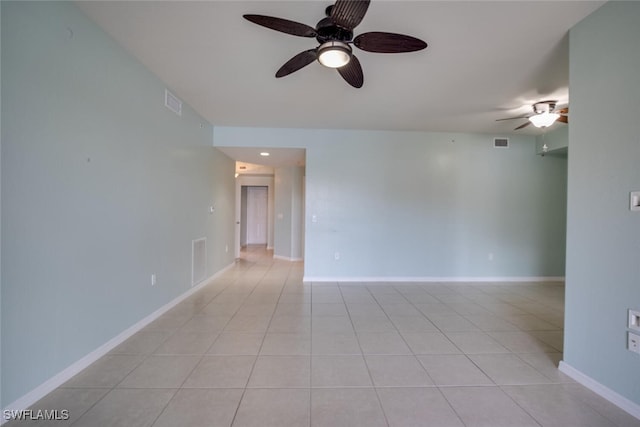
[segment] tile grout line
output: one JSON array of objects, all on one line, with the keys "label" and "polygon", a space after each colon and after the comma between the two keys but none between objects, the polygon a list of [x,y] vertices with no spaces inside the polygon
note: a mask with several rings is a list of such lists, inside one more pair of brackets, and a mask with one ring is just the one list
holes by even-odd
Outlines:
[{"label": "tile grout line", "polygon": [[[178,388],[176,388],[172,396],[163,407],[151,424],[152,427],[161,417],[165,412],[167,408],[174,399],[179,392],[184,389],[184,385],[189,378],[193,373],[198,366],[202,361],[207,353],[208,349],[202,354],[198,356],[200,356],[197,362],[190,371],[185,377]],[[204,306],[193,315],[191,316],[190,321],[199,313],[219,295],[225,290],[232,286],[237,281],[233,281],[219,291],[211,298],[207,302]],[[210,348],[217,339],[217,336],[209,347]],[[165,343],[162,343],[156,350],[161,346]],[[226,325],[230,319],[224,324]],[[202,290],[203,292],[206,288]],[[224,329],[224,326],[221,328]],[[174,333],[172,336],[176,334]]]},{"label": "tile grout line", "polygon": [[[362,359],[363,359],[365,366],[368,375],[379,406],[382,412],[387,427],[391,426],[390,425],[389,420],[383,405],[375,383],[373,378],[363,350],[355,327],[349,310],[347,306],[347,314],[356,335],[356,340],[360,349]],[[338,289],[346,307],[346,301],[344,301],[344,295],[342,291],[342,288],[338,282]]]},{"label": "tile grout line", "polygon": [[[244,387],[242,388],[242,392],[232,418],[230,425],[231,427],[235,423],[239,410],[246,393],[248,384],[249,382],[262,347],[266,334],[266,330],[263,337],[252,365]],[[244,306],[244,302],[254,291],[257,286],[257,282],[256,284],[250,293],[244,298],[243,303],[238,309],[239,311],[243,304]],[[251,267],[255,266],[257,263],[254,262]],[[268,331],[268,324],[267,329]]]},{"label": "tile grout line", "polygon": [[313,409],[313,349],[313,340],[314,336],[313,327],[313,306],[314,308],[313,299],[313,282],[311,282],[310,293],[310,310],[309,308],[310,318],[309,322],[310,324],[310,342],[309,353],[310,351],[309,360],[309,422],[308,426],[311,427],[312,423]]},{"label": "tile grout line", "polygon": [[[113,391],[117,389],[120,384],[136,369],[139,367],[154,354],[153,352],[159,348],[174,335],[177,333],[180,328],[177,328],[174,332],[170,334],[161,342],[148,354],[139,354],[135,353],[129,354],[137,356],[139,355],[143,356],[139,362],[124,375],[122,379],[113,386],[109,388],[107,392],[99,399],[87,408],[76,420],[72,422],[71,427],[77,423],[92,409],[108,395]],[[177,388],[169,401],[165,405],[160,412],[160,414],[163,413],[169,403],[175,396],[178,390]],[[128,354],[116,354],[108,353],[106,356],[110,355],[113,356],[124,355]],[[182,326],[194,317],[192,314],[191,316]],[[155,423],[160,415],[152,422]],[[225,287],[225,288],[232,285],[230,284]],[[62,386],[58,388],[63,388]],[[216,297],[214,296],[212,299]],[[218,293],[217,295],[223,290]],[[79,375],[80,373],[76,374]]]},{"label": "tile grout line", "polygon": [[[80,424],[79,420],[82,419],[88,420],[84,416],[97,405],[104,400],[107,395],[117,389],[127,390],[128,389],[146,389],[150,390],[161,389],[165,390],[172,389],[171,387],[164,388],[150,387],[119,387],[132,372],[139,368],[142,364],[153,356],[163,357],[168,356],[184,356],[199,357],[198,361],[182,381],[180,385],[172,391],[173,393],[153,421],[154,425],[167,411],[169,406],[175,399],[180,390],[184,390],[183,386],[199,364],[208,354],[209,349],[213,346],[228,324],[238,313],[241,309],[255,302],[260,303],[260,300],[248,299],[251,298],[260,297],[260,292],[266,292],[271,294],[270,290],[275,290],[279,286],[279,291],[275,306],[271,313],[267,324],[267,328],[262,337],[259,348],[252,365],[244,387],[242,389],[242,394],[235,408],[232,423],[235,422],[243,399],[248,388],[248,385],[259,357],[266,341],[266,337],[277,313],[277,308],[285,292],[288,280],[294,275],[293,268],[293,264],[288,264],[288,268],[286,272],[286,277],[282,279],[278,278],[285,272],[281,271],[280,267],[285,267],[276,265],[272,262],[266,266],[258,262],[253,261],[250,267],[240,266],[238,272],[243,274],[234,278],[223,288],[219,290],[197,311],[192,314],[190,318],[182,323],[178,328],[174,329],[168,328],[170,332],[156,347],[149,352],[139,353],[113,354],[110,356],[128,356],[135,355],[140,356],[140,361],[133,365],[133,367],[125,370],[126,374],[114,386],[104,387],[105,393],[100,398],[81,413],[77,420],[73,421],[73,425]],[[538,330],[525,330],[515,324],[516,330],[498,331],[480,328],[477,332],[498,341],[490,334],[504,332],[522,333],[536,340],[534,343],[538,341],[550,349],[546,351],[525,351],[518,353],[511,349],[516,349],[521,348],[520,343],[516,341],[516,347],[506,347],[507,353],[495,353],[514,355],[517,361],[527,366],[547,380],[543,383],[535,383],[530,379],[523,384],[517,382],[513,383],[504,380],[504,383],[498,384],[478,365],[470,358],[477,353],[469,353],[462,351],[460,355],[464,355],[467,361],[491,380],[492,384],[480,385],[444,385],[422,386],[377,386],[373,380],[372,372],[366,358],[355,327],[351,311],[349,311],[347,303],[345,299],[345,294],[350,287],[336,283],[335,285],[340,294],[347,316],[354,331],[360,353],[367,371],[372,386],[342,387],[314,387],[318,389],[373,389],[376,394],[377,400],[387,425],[390,423],[387,412],[382,404],[381,394],[383,389],[408,388],[436,388],[441,396],[445,399],[449,408],[455,413],[457,418],[465,425],[469,425],[464,422],[443,391],[453,388],[475,387],[479,388],[484,387],[500,390],[501,394],[506,394],[516,409],[516,407],[533,420],[536,425],[541,425],[543,421],[538,421],[534,415],[541,416],[534,408],[528,411],[516,401],[516,397],[525,405],[529,405],[527,400],[523,400],[515,394],[513,396],[507,390],[515,391],[514,386],[526,389],[527,387],[542,386],[549,386],[558,387],[564,390],[572,383],[565,383],[560,379],[555,380],[550,370],[551,364],[547,367],[543,358],[531,357],[527,357],[528,354],[537,355],[537,354],[556,353],[562,354],[562,350],[553,345],[547,343],[531,333]],[[156,354],[155,352],[179,333],[184,325],[192,319],[226,290],[232,288],[234,284],[239,284],[242,286],[237,289],[244,291],[238,294],[242,296],[242,301],[233,314],[228,318],[223,326],[221,331],[209,347],[204,353],[186,354]],[[498,292],[499,288],[494,292],[483,292],[485,296],[492,298],[495,300],[500,300],[499,304],[504,304],[504,311],[498,306],[493,307],[495,311],[491,311],[491,315],[510,323],[507,318],[503,317],[505,312],[510,312],[510,307],[524,311],[528,315],[544,321],[546,319],[538,317],[535,313],[539,311],[534,304],[539,304],[541,308],[546,307],[550,310],[550,316],[555,316],[553,306],[548,304],[543,304],[550,299],[549,292],[545,293],[543,288],[536,296],[537,288],[533,287],[530,289],[526,289],[521,292]],[[313,377],[313,354],[315,346],[313,345],[314,305],[314,300],[313,283],[310,289],[310,312],[309,323],[311,328],[310,332],[309,353],[309,425],[312,425],[311,410],[313,401],[312,394],[314,388],[312,383]],[[403,333],[392,319],[390,315],[380,301],[386,301],[384,293],[374,293],[369,287],[365,286],[368,295],[372,297],[375,302],[377,307],[381,308],[386,318],[393,325],[395,332],[399,334],[402,340],[409,349],[412,356],[417,359],[418,356],[408,344],[406,339]],[[578,395],[574,393],[569,396],[574,400],[579,401],[612,423],[616,424],[615,419],[610,413],[607,417],[607,411],[597,409],[598,406],[594,403],[590,403],[586,400],[580,399]],[[477,327],[478,325],[468,318],[454,307],[439,299],[434,297],[439,303],[447,307]],[[456,344],[452,342],[444,331],[438,326],[434,324],[435,330],[433,331],[441,334],[449,341],[454,348],[459,348]],[[256,387],[253,389],[295,389],[299,390],[306,389],[306,387],[277,387]],[[393,290],[404,299],[408,301],[412,308],[417,309],[416,305],[411,301],[407,295],[395,289]],[[350,304],[358,304],[360,296],[358,292],[346,296],[355,298]],[[466,288],[455,289],[451,288],[457,294],[467,298],[464,292]],[[484,308],[482,304],[489,304],[489,299],[483,300],[479,303],[469,298],[475,304]],[[532,310],[519,307],[519,303],[526,304],[531,303]],[[204,389],[230,389],[226,387],[197,387]],[[252,287],[250,286],[245,289],[246,284],[242,281],[247,281],[255,283]],[[205,291],[210,288],[201,289],[207,300],[209,293]],[[248,278],[251,272],[256,272],[258,277]],[[429,373],[419,360],[418,361],[430,379]],[[428,318],[422,311],[418,310],[421,313],[419,318]],[[556,340],[556,336],[550,336],[548,340],[552,342]],[[414,324],[408,324],[410,332],[414,328]],[[562,332],[562,327],[557,330],[552,330],[552,332]],[[389,298],[389,304],[393,304],[394,298]],[[75,388],[83,389],[87,387],[67,387],[72,389]],[[402,312],[393,307],[393,309],[401,314]],[[396,355],[396,352],[392,352],[388,355]],[[403,322],[400,326],[405,329]],[[523,349],[530,349],[526,345]],[[249,293],[244,292],[250,288]],[[507,380],[513,377],[507,376]],[[277,280],[272,279],[277,276]],[[426,290],[424,294],[429,294]],[[525,340],[523,344],[528,344]],[[366,322],[364,325],[366,331]],[[417,334],[422,331],[416,331]],[[94,389],[97,387],[88,387]],[[535,350],[535,346],[531,348]],[[283,353],[288,353],[284,350]],[[231,409],[231,404],[228,408]],[[528,300],[523,302],[522,300]]]},{"label": "tile grout line", "polygon": [[[256,365],[264,344],[265,339],[272,321],[275,314],[275,306],[274,310],[271,315],[265,331],[260,345],[248,375],[247,380],[243,389],[231,422],[230,426],[233,426],[236,420],[239,410],[247,391],[250,380]],[[273,265],[273,259],[264,275],[258,281],[251,291],[247,296],[246,300],[249,296],[255,292],[259,285]],[[284,287],[280,291],[278,299],[279,300],[282,294]],[[277,301],[276,304],[277,307]]]}]

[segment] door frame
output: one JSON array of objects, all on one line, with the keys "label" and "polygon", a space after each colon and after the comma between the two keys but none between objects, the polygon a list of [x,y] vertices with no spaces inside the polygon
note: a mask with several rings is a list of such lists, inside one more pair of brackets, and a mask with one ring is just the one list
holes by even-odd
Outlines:
[{"label": "door frame", "polygon": [[272,251],[273,247],[274,208],[274,175],[239,175],[236,179],[236,197],[235,220],[235,258],[239,258],[241,249],[241,225],[241,188],[244,186],[256,186],[267,187],[267,249]]},{"label": "door frame", "polygon": [[[242,185],[241,192],[243,195],[241,202],[241,236],[245,234],[247,245],[264,245],[266,248],[268,241],[268,186]],[[246,189],[246,198],[243,196]],[[244,225],[242,219],[246,220]],[[261,227],[257,226],[261,223]]]}]

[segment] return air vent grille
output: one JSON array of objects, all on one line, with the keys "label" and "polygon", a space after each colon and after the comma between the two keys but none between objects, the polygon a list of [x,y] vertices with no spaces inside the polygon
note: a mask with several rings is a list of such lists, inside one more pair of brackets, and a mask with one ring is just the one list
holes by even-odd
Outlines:
[{"label": "return air vent grille", "polygon": [[494,138],[494,148],[508,148],[509,146],[509,139],[507,138]]},{"label": "return air vent grille", "polygon": [[192,241],[192,286],[193,286],[203,281],[206,277],[206,260],[207,256],[206,243],[206,238],[201,238]]},{"label": "return air vent grille", "polygon": [[181,116],[182,112],[182,102],[179,98],[169,91],[170,90],[165,89],[165,106],[179,116]]}]

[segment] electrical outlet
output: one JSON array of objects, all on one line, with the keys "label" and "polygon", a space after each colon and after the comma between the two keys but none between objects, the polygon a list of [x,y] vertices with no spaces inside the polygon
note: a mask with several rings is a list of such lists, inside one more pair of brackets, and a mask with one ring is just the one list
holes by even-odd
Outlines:
[{"label": "electrical outlet", "polygon": [[334,258],[336,261],[340,260],[340,252],[335,252],[334,254]]},{"label": "electrical outlet", "polygon": [[633,211],[640,211],[640,191],[635,191],[630,193],[630,210]]},{"label": "electrical outlet", "polygon": [[640,311],[633,310],[629,309],[628,314],[628,328],[634,330],[640,331]]},{"label": "electrical outlet", "polygon": [[628,350],[636,353],[640,354],[640,336],[635,334],[631,332],[628,332]]},{"label": "electrical outlet", "polygon": [[225,248],[225,252],[228,253],[229,249],[228,245],[226,245]]},{"label": "electrical outlet", "polygon": [[151,286],[155,286],[156,284],[156,274],[152,274],[151,277]]}]

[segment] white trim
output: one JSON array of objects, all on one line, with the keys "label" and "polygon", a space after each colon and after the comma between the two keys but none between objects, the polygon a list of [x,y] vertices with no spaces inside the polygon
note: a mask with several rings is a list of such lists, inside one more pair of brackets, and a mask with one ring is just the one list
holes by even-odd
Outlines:
[{"label": "white trim", "polygon": [[296,262],[303,261],[303,258],[293,258],[277,255],[273,255],[273,259],[283,260],[287,261]]},{"label": "white trim", "polygon": [[640,405],[632,401],[603,385],[595,380],[569,365],[565,361],[560,361],[559,366],[559,370],[574,380],[592,391],[630,414],[636,418],[640,419]]},{"label": "white trim", "polygon": [[453,276],[443,277],[435,277],[429,276],[423,277],[409,276],[405,277],[401,276],[379,277],[380,276],[342,277],[312,276],[304,276],[303,282],[389,282],[483,282],[492,282],[496,283],[507,282],[515,283],[526,282],[564,282],[565,278],[562,276],[534,276],[530,277],[526,276],[500,277],[457,277]]},{"label": "white trim", "polygon": [[[235,263],[231,263],[207,279],[196,285],[125,330],[99,347],[75,362],[21,397],[16,400],[5,407],[4,410],[22,410],[27,408],[32,405],[76,375],[140,330],[169,310],[211,282],[229,269],[233,267]],[[0,417],[0,425],[7,421],[4,417]]]}]

